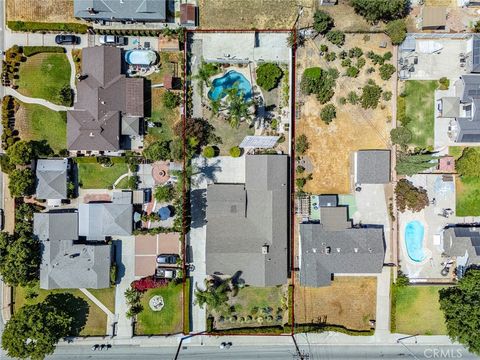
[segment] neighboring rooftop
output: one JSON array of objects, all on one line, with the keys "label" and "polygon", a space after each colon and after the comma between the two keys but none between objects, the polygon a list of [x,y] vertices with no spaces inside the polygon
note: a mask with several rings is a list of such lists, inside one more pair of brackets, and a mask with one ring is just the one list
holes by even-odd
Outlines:
[{"label": "neighboring rooftop", "polygon": [[79,204],[79,235],[87,237],[88,240],[92,239],[94,240],[103,239],[107,236],[127,236],[132,234],[133,220],[133,208],[131,204],[111,203],[88,203],[88,204]]},{"label": "neighboring rooftop", "polygon": [[207,221],[206,248],[206,268],[207,274],[219,273],[233,275],[240,271],[242,277],[247,284],[255,286],[270,286],[283,284],[287,283],[288,264],[287,259],[289,212],[288,190],[289,160],[287,155],[247,155],[245,162],[245,184],[213,184],[208,186],[206,216]]},{"label": "neighboring rooftop", "polygon": [[68,159],[38,159],[36,167],[36,176],[37,180],[36,191],[36,197],[39,199],[67,199],[67,175]]},{"label": "neighboring rooftop", "polygon": [[422,10],[422,29],[444,29],[446,25],[446,18],[447,16],[445,7],[441,7],[425,6]]},{"label": "neighboring rooftop", "polygon": [[460,77],[460,79],[455,82],[455,90],[456,94],[459,99],[459,114],[456,118],[457,130],[456,142],[464,143],[473,142],[480,142],[480,74],[468,74]]},{"label": "neighboring rooftop", "polygon": [[[82,53],[82,77],[77,83],[77,100],[74,105],[74,110],[67,111],[67,145],[69,150],[116,151],[120,150],[120,135],[129,135],[133,130],[128,126],[130,122],[136,123],[140,117],[144,117],[144,105],[143,78],[128,78],[122,74],[122,62],[121,49],[109,46],[83,48]],[[122,117],[130,118],[122,122]]]},{"label": "neighboring rooftop", "polygon": [[445,230],[443,236],[443,243],[444,251],[447,256],[455,256],[457,259],[456,263],[463,266],[480,265],[480,229],[473,227],[451,227],[446,229]]},{"label": "neighboring rooftop", "polygon": [[106,288],[110,286],[111,247],[106,244],[84,244],[78,243],[78,214],[74,212],[62,213],[34,213],[34,233],[41,242],[42,258],[40,269],[40,288],[44,289],[93,288]]},{"label": "neighboring rooftop", "polygon": [[166,19],[166,0],[79,0],[74,0],[74,16],[80,18],[90,20],[120,21],[147,22],[164,22]]},{"label": "neighboring rooftop", "polygon": [[196,24],[196,6],[193,4],[182,3],[184,4],[180,4],[180,23],[185,26],[195,26]]},{"label": "neighboring rooftop", "polygon": [[354,154],[354,166],[355,184],[386,184],[390,182],[390,150],[360,150]]},{"label": "neighboring rooftop", "polygon": [[[366,274],[381,273],[383,265],[385,252],[385,246],[382,227],[351,228],[351,223],[347,221],[347,207],[322,207],[321,222],[313,224],[300,224],[301,257],[300,262],[300,282],[302,286],[318,287],[330,285],[332,278],[334,274]],[[324,215],[323,211],[327,211]]]}]

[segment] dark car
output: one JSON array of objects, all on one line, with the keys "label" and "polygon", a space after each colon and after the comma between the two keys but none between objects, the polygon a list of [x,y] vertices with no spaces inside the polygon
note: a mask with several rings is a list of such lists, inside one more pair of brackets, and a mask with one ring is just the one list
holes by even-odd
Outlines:
[{"label": "dark car", "polygon": [[165,265],[172,264],[176,264],[179,257],[177,254],[162,254],[158,255],[156,260],[157,264],[161,264]]},{"label": "dark car", "polygon": [[78,38],[74,35],[57,35],[55,38],[55,40],[56,44],[63,45],[73,45],[78,43]]}]

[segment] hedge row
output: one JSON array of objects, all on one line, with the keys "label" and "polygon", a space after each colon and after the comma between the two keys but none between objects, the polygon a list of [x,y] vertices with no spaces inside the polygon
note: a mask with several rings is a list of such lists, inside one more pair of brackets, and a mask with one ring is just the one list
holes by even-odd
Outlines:
[{"label": "hedge row", "polygon": [[89,26],[84,24],[76,23],[51,23],[35,22],[13,21],[8,21],[7,23],[8,27],[13,31],[26,32],[65,32],[82,33],[87,33]]},{"label": "hedge row", "polygon": [[65,48],[58,46],[22,46],[23,52],[24,55],[28,57],[40,53],[65,53]]}]

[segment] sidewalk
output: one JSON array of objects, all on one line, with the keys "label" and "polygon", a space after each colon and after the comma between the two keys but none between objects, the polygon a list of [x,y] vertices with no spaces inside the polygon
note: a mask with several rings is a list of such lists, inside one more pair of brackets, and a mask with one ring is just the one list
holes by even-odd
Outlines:
[{"label": "sidewalk", "polygon": [[54,104],[50,102],[43,99],[37,98],[33,98],[25,96],[10,87],[5,87],[5,95],[10,95],[25,103],[31,104],[35,104],[44,106],[54,111],[64,111],[71,110],[74,108]]}]

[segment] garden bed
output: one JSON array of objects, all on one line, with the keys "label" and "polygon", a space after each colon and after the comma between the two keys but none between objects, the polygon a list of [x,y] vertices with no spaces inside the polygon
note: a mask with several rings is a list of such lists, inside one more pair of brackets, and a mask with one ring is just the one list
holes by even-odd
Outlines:
[{"label": "garden bed", "polygon": [[119,158],[117,157],[111,158],[113,165],[109,167],[104,167],[99,163],[97,162],[95,157],[86,157],[82,158],[76,158],[76,162],[78,167],[79,186],[86,189],[107,189],[112,188],[115,181],[122,175],[128,172],[128,167],[124,158]]}]

